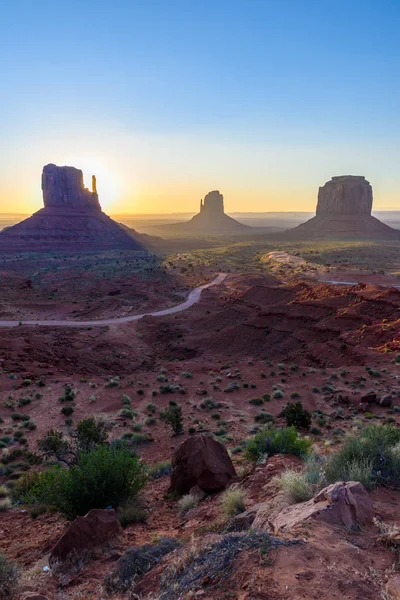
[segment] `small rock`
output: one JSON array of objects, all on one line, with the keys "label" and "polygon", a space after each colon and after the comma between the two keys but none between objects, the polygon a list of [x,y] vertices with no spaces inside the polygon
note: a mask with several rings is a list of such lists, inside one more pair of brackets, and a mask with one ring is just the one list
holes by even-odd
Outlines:
[{"label": "small rock", "polygon": [[393,400],[391,395],[390,394],[382,397],[379,401],[379,405],[388,407],[392,406],[392,404]]},{"label": "small rock", "polygon": [[48,600],[48,598],[41,594],[34,592],[26,592],[20,596],[20,600]]}]

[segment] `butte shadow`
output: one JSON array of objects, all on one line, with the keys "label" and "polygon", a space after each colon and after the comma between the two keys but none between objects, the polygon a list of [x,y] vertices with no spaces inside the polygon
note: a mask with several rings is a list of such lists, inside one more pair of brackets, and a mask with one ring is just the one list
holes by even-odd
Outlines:
[{"label": "butte shadow", "polygon": [[400,240],[400,231],[392,228],[373,217],[371,213],[373,200],[373,194],[371,184],[362,176],[345,175],[334,177],[323,186],[319,188],[316,215],[310,220],[284,232],[271,235],[271,238],[282,240],[297,241],[339,239],[363,239]]},{"label": "butte shadow", "polygon": [[13,226],[5,229],[0,233],[0,253],[56,251],[80,252],[85,251],[98,251],[118,249],[135,250],[146,250],[145,241],[149,236],[142,236],[135,231],[116,222],[102,211],[96,187],[96,178],[92,176],[92,190],[85,188],[82,171],[73,167],[50,164],[43,168],[42,176],[43,208],[36,212],[32,216]]}]

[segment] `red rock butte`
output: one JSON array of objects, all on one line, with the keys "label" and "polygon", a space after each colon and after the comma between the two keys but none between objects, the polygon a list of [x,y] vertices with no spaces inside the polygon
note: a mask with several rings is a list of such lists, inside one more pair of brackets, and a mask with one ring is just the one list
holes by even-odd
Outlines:
[{"label": "red rock butte", "polygon": [[73,167],[50,164],[43,168],[42,176],[43,208],[36,212],[32,216],[13,226],[5,229],[0,234],[0,252],[20,252],[65,251],[71,252],[122,249],[142,250],[143,248],[139,240],[140,236],[136,232],[121,225],[112,219],[102,211],[97,191],[95,175],[92,179],[92,190],[85,188],[82,171]]},{"label": "red rock butte", "polygon": [[317,239],[332,239],[336,238],[349,239],[400,239],[400,231],[392,228],[377,219],[371,215],[373,200],[373,194],[371,184],[362,176],[343,175],[334,177],[323,186],[319,188],[316,216],[304,223],[275,237],[282,239],[298,240]]},{"label": "red rock butte", "polygon": [[231,217],[225,214],[224,209],[224,201],[223,196],[217,189],[208,193],[203,200],[200,201],[200,212],[193,217],[190,221],[174,225],[173,227],[179,227],[179,229],[186,232],[209,233],[223,233],[236,232],[248,230],[247,226],[240,223]]}]

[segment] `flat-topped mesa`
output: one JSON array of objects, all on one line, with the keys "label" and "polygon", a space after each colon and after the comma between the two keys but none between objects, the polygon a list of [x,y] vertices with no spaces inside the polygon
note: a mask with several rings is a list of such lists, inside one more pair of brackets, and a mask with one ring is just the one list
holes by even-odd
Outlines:
[{"label": "flat-topped mesa", "polygon": [[101,211],[99,200],[96,187],[96,179],[94,175],[92,178],[92,191],[84,187],[83,174],[81,170],[73,167],[65,166],[59,167],[53,164],[48,164],[43,168],[42,177],[42,183],[43,201],[45,207],[66,208]]},{"label": "flat-topped mesa", "polygon": [[335,213],[348,214],[371,215],[373,199],[372,187],[364,176],[356,176],[347,175],[334,177],[323,186],[319,188],[316,214],[330,214]]},{"label": "flat-topped mesa", "polygon": [[200,213],[220,214],[224,214],[224,203],[223,196],[217,189],[206,194],[205,198],[200,203]]},{"label": "flat-topped mesa", "polygon": [[67,166],[59,167],[50,163],[43,168],[42,175],[43,207],[25,220],[0,232],[0,252],[23,252],[64,251],[73,252],[123,249],[144,251],[143,237],[135,231],[116,222],[101,210],[97,192],[96,178],[92,175],[92,191],[84,187],[82,170]]},{"label": "flat-topped mesa", "polygon": [[329,181],[319,188],[316,216],[292,229],[275,235],[283,240],[306,240],[331,239],[400,239],[400,231],[392,228],[380,221],[371,214],[373,199],[372,187],[364,176],[343,175],[334,177]]}]

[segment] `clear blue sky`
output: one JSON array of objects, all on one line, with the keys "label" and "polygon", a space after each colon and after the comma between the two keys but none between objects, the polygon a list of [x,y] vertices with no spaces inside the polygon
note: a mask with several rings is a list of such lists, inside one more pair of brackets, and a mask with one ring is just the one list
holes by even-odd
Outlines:
[{"label": "clear blue sky", "polygon": [[110,212],[193,211],[208,190],[218,188],[224,193],[228,210],[313,210],[318,187],[334,174],[364,174],[374,187],[376,208],[400,208],[400,0],[13,0],[0,3],[0,212],[29,211],[40,207],[40,174],[43,164],[52,162],[82,167],[88,179],[96,171],[100,193]]}]

